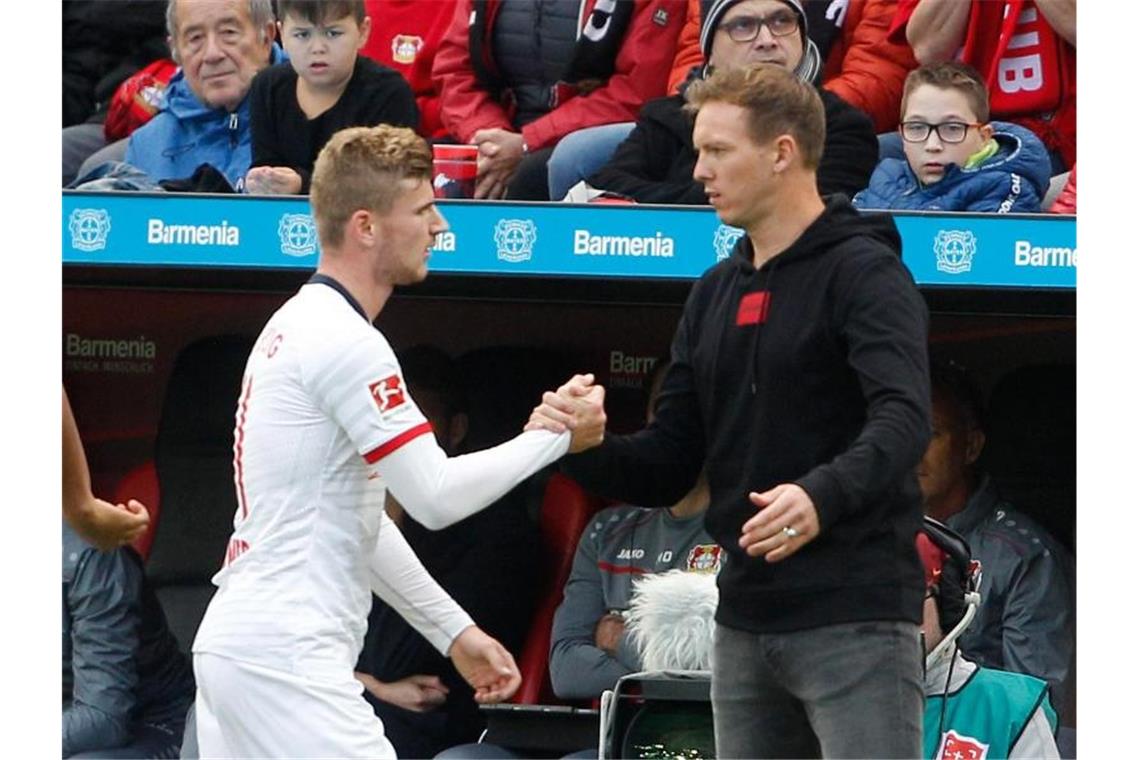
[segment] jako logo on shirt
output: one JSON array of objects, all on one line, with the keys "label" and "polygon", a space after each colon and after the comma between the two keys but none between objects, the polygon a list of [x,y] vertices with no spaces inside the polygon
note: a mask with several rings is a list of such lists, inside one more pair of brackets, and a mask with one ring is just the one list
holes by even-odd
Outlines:
[{"label": "jako logo on shirt", "polygon": [[404,404],[407,397],[399,374],[394,374],[381,380],[369,384],[368,389],[382,415]]}]

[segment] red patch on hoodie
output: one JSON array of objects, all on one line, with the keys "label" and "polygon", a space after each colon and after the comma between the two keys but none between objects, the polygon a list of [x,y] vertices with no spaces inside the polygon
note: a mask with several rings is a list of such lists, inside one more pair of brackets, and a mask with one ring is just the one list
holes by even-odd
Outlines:
[{"label": "red patch on hoodie", "polygon": [[768,313],[770,294],[767,290],[746,294],[741,298],[736,319],[736,326],[742,326],[765,323]]}]

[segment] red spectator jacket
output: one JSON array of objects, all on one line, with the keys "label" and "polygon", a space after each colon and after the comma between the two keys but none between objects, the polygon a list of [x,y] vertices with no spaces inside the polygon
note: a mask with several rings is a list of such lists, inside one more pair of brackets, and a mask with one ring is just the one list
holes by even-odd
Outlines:
[{"label": "red spectator jacket", "polygon": [[412,88],[420,115],[419,134],[429,138],[446,136],[447,132],[439,118],[440,102],[431,77],[432,64],[441,40],[452,19],[458,0],[365,0],[365,8],[372,24],[370,36],[361,53],[399,72]]},{"label": "red spectator jacket", "polygon": [[[579,94],[566,100],[546,114],[522,127],[521,132],[529,150],[552,146],[564,135],[581,128],[615,122],[634,121],[641,106],[647,101],[664,95],[678,34],[686,16],[686,0],[635,0],[635,9],[616,59],[613,74],[604,84],[586,94]],[[448,132],[462,142],[471,142],[475,132],[481,129],[498,128],[515,131],[510,114],[478,81],[471,62],[468,47],[468,22],[472,12],[473,0],[459,0],[450,26],[439,47],[432,70],[432,78],[441,97],[440,119]],[[579,16],[585,21],[599,0],[581,0],[585,10]],[[492,23],[498,2],[488,3],[489,28]]]},{"label": "red spectator jacket", "polygon": [[[1076,162],[1076,50],[1053,30],[1031,0],[973,0],[959,59],[980,71],[989,88],[991,116],[1024,126],[1037,134],[1049,149],[1060,152],[1067,167]],[[899,0],[899,8],[891,30],[892,40],[905,40],[905,28],[919,0]]]},{"label": "red spectator jacket", "polygon": [[865,112],[872,118],[877,133],[893,131],[898,126],[903,85],[908,72],[918,66],[908,43],[888,40],[888,33],[899,3],[895,0],[850,0],[842,26],[841,36],[833,45],[824,68],[823,87]]}]

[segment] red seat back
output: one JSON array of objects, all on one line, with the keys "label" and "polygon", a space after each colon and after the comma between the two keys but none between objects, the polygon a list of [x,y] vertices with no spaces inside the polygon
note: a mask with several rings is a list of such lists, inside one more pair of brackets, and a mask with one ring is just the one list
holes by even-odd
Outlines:
[{"label": "red seat back", "polygon": [[569,575],[580,536],[589,520],[606,502],[588,493],[575,482],[561,473],[554,473],[547,483],[540,514],[540,529],[543,547],[542,577],[535,612],[518,660],[523,682],[512,701],[519,704],[554,704],[561,701],[554,696],[549,675],[549,654],[553,616],[562,599],[563,589]]}]

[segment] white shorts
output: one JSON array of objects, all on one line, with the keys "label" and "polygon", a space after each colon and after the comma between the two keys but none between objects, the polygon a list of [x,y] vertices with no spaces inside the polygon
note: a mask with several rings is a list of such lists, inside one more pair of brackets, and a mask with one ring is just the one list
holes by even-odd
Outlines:
[{"label": "white shorts", "polygon": [[346,681],[321,681],[213,654],[195,652],[193,660],[197,682],[196,713],[200,758],[396,758],[395,750],[385,736],[382,724],[362,695],[362,685],[349,673]]}]

